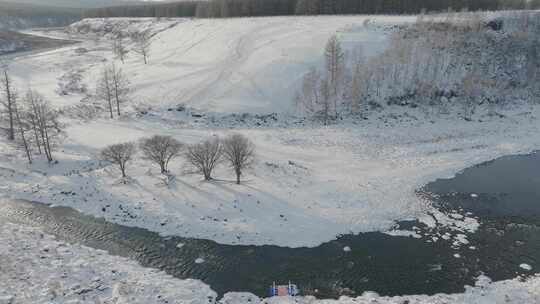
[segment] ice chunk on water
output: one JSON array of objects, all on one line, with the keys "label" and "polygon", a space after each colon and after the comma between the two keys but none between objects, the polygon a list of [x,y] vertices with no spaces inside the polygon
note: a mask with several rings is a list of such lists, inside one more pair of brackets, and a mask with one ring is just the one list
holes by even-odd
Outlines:
[{"label": "ice chunk on water", "polygon": [[201,264],[205,262],[206,261],[202,258],[197,258],[195,261],[196,264]]}]

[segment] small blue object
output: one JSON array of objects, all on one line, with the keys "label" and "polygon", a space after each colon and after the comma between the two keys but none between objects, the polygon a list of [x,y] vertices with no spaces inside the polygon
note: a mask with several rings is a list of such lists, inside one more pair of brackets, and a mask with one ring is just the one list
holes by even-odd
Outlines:
[{"label": "small blue object", "polygon": [[299,294],[298,287],[294,284],[289,283],[288,285],[277,285],[276,286],[275,281],[270,288],[269,291],[269,295],[270,297],[281,296],[295,296]]}]

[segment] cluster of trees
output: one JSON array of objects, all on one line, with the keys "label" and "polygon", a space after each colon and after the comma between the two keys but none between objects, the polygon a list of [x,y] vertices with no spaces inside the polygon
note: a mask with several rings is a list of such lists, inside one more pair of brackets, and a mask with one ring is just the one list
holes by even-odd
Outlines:
[{"label": "cluster of trees", "polygon": [[134,159],[138,149],[142,152],[143,158],[159,166],[162,174],[169,173],[168,165],[173,159],[183,155],[188,163],[192,165],[197,171],[202,174],[205,180],[211,180],[213,172],[217,165],[223,162],[227,162],[235,174],[237,184],[240,184],[242,174],[246,168],[250,166],[255,157],[255,146],[248,138],[240,134],[234,134],[222,139],[216,137],[191,145],[185,145],[172,137],[156,135],[150,138],[142,139],[138,145],[132,142],[121,143],[108,146],[101,151],[101,159],[117,165],[121,172],[123,178],[126,178],[126,167],[129,162]]},{"label": "cluster of trees", "polygon": [[111,7],[91,10],[85,12],[84,17],[227,17],[256,16],[297,15],[342,14],[417,14],[424,10],[429,11],[445,11],[451,8],[455,10],[467,9],[472,11],[485,10],[540,8],[540,0],[211,0],[209,1],[190,1],[174,3]]},{"label": "cluster of trees", "polygon": [[538,13],[523,12],[511,14],[500,20],[506,35],[498,35],[499,39],[494,39],[495,32],[487,25],[490,20],[477,13],[449,14],[445,17],[437,16],[435,20],[421,16],[415,25],[397,32],[391,37],[389,46],[385,52],[367,60],[360,49],[344,52],[337,37],[330,38],[325,49],[326,66],[322,71],[313,68],[304,77],[302,86],[297,95],[298,106],[301,111],[322,120],[325,124],[344,115],[363,115],[366,110],[390,104],[414,106],[430,112],[447,113],[452,109],[458,109],[464,119],[469,120],[479,105],[487,105],[490,112],[508,100],[534,100],[540,97],[540,65],[538,61],[540,54],[540,41],[536,38],[540,32],[540,19]]},{"label": "cluster of trees", "polygon": [[[296,101],[300,110],[321,119],[326,126],[332,120],[338,118],[340,109],[340,103],[342,102],[345,88],[344,84],[346,73],[345,54],[341,46],[339,39],[334,35],[328,41],[326,45],[324,54],[325,58],[325,68],[322,73],[313,67],[304,77],[301,90],[297,96]],[[355,83],[353,86],[357,91],[362,84],[360,79],[356,79],[356,73],[354,76]],[[356,101],[360,98],[353,98]],[[360,69],[356,72],[360,73]]]},{"label": "cluster of trees", "polygon": [[21,99],[6,68],[3,69],[0,82],[0,92],[2,93],[0,100],[2,119],[2,128],[5,132],[8,141],[12,142],[23,149],[26,155],[29,164],[33,163],[34,154],[45,155],[49,163],[54,161],[53,154],[54,147],[62,133],[63,127],[58,118],[59,116],[58,112],[54,110],[48,101],[36,91],[29,89]]}]

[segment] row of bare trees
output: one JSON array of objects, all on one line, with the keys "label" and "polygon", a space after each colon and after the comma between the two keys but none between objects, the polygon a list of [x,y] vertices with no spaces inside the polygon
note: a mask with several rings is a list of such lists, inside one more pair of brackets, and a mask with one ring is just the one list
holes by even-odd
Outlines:
[{"label": "row of bare trees", "polygon": [[59,114],[44,97],[34,90],[29,89],[22,99],[18,94],[6,66],[2,72],[2,79],[0,85],[0,91],[3,93],[0,100],[3,127],[6,131],[8,140],[24,150],[28,163],[32,164],[33,158],[36,153],[40,155],[44,154],[49,163],[54,162],[53,151],[55,145],[62,134],[62,125],[59,121]]},{"label": "row of bare trees", "polygon": [[196,144],[190,145],[186,145],[169,136],[164,136],[156,135],[150,138],[146,138],[141,140],[138,145],[132,142],[123,143],[111,145],[101,151],[101,159],[117,165],[121,172],[123,178],[126,178],[126,168],[128,163],[133,160],[139,148],[143,155],[143,159],[147,160],[159,166],[162,174],[169,174],[168,165],[173,159],[183,155],[188,163],[191,164],[196,171],[202,174],[205,180],[211,180],[213,171],[221,162],[227,162],[235,174],[237,184],[241,184],[241,177],[245,169],[251,165],[255,156],[255,146],[248,138],[240,134],[233,134],[223,139],[216,137],[208,139]]}]

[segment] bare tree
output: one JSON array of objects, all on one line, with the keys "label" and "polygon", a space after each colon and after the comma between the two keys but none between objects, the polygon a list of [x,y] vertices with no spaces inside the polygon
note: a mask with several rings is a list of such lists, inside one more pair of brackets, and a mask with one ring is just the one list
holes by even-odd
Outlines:
[{"label": "bare tree", "polygon": [[114,99],[113,85],[111,72],[109,68],[104,67],[101,73],[101,77],[98,81],[96,88],[96,95],[98,98],[107,102],[110,114],[110,118],[112,119],[114,118],[113,113],[113,97]]},{"label": "bare tree", "polygon": [[27,112],[31,117],[28,121],[32,124],[32,129],[37,133],[36,138],[36,145],[42,146],[48,161],[51,162],[54,160],[52,152],[55,145],[55,141],[62,133],[63,126],[59,121],[59,115],[58,111],[54,110],[48,101],[43,98],[39,93],[29,90],[26,96],[26,102],[29,108]]},{"label": "bare tree", "polygon": [[134,51],[142,56],[143,56],[144,62],[146,65],[148,62],[148,58],[150,53],[151,43],[151,36],[149,32],[150,31],[143,31],[137,33],[133,35],[133,40],[135,44],[135,48]]},{"label": "bare tree", "polygon": [[170,136],[162,136],[156,135],[150,138],[143,139],[140,144],[140,148],[143,153],[145,159],[149,160],[159,165],[161,170],[163,174],[168,172],[168,165],[171,160],[179,155],[184,145],[180,142]]},{"label": "bare tree", "polygon": [[240,184],[240,180],[242,173],[252,162],[254,158],[255,154],[255,147],[253,143],[246,137],[240,134],[233,134],[226,138],[223,142],[223,151],[224,157],[229,163],[232,169],[235,171],[237,184]]},{"label": "bare tree", "polygon": [[188,146],[186,153],[186,158],[190,164],[192,164],[199,172],[203,174],[205,180],[210,180],[213,178],[211,176],[212,172],[221,160],[223,153],[223,147],[220,139],[216,137],[197,144],[192,145]]},{"label": "bare tree", "polygon": [[8,73],[7,67],[5,67],[2,74],[1,81],[0,85],[3,92],[3,95],[0,101],[4,109],[5,114],[8,116],[8,124],[9,124],[7,128],[8,132],[8,140],[13,141],[15,138],[15,92],[11,78]]},{"label": "bare tree", "polygon": [[121,115],[120,108],[120,104],[126,102],[128,98],[130,91],[130,83],[129,81],[123,72],[122,69],[118,68],[113,64],[110,68],[109,71],[113,96],[116,104],[117,115],[119,116]]},{"label": "bare tree", "polygon": [[305,111],[314,116],[322,119],[324,124],[327,125],[331,118],[331,109],[332,99],[329,81],[327,78],[321,76],[316,69],[312,68],[304,77],[301,91],[300,92],[297,97],[297,101],[301,107],[302,106]]},{"label": "bare tree", "polygon": [[21,144],[24,149],[27,159],[29,164],[32,164],[32,154],[30,144],[27,139],[25,134],[26,132],[31,130],[31,125],[27,124],[25,120],[23,120],[21,112],[25,112],[20,109],[21,107],[15,101],[14,105],[14,109],[15,117],[17,124],[17,128],[19,132]]},{"label": "bare tree", "polygon": [[308,73],[304,75],[301,90],[299,93],[297,100],[300,110],[311,113],[315,112],[318,103],[319,97],[319,85],[321,77],[320,73],[316,69],[312,67]]},{"label": "bare tree", "polygon": [[334,102],[334,107],[335,115],[337,118],[337,101],[339,96],[339,92],[340,86],[344,71],[344,61],[345,57],[340,43],[336,35],[333,35],[328,41],[325,48],[326,72],[327,70],[328,81],[331,97]]},{"label": "bare tree", "polygon": [[317,115],[321,117],[323,121],[324,125],[328,125],[330,121],[331,117],[330,113],[331,111],[331,106],[332,98],[331,87],[330,83],[328,79],[324,78],[321,81],[319,88],[320,93],[319,94]]},{"label": "bare tree", "polygon": [[120,60],[123,64],[124,63],[126,57],[129,52],[127,48],[124,44],[123,38],[121,34],[119,34],[114,38],[113,43],[113,52],[116,58]]},{"label": "bare tree", "polygon": [[477,105],[477,99],[480,98],[482,93],[481,90],[482,81],[475,67],[472,72],[471,70],[462,80],[463,99],[463,118],[468,121],[471,121]]},{"label": "bare tree", "polygon": [[101,159],[112,163],[118,165],[121,171],[122,177],[123,178],[127,177],[126,172],[126,166],[128,162],[132,160],[133,157],[136,152],[136,145],[130,142],[124,143],[116,144],[108,146],[102,150],[100,155]]},{"label": "bare tree", "polygon": [[364,90],[364,85],[366,81],[363,76],[361,66],[358,62],[354,68],[351,85],[351,96],[350,107],[351,113],[356,114],[360,112],[361,105],[361,101]]},{"label": "bare tree", "polygon": [[35,93],[31,90],[28,90],[24,99],[25,105],[24,118],[31,127],[34,134],[34,141],[37,148],[39,154],[42,154],[42,143],[40,139],[39,125],[38,123],[39,115],[38,108],[36,102],[36,98],[32,95]]}]

